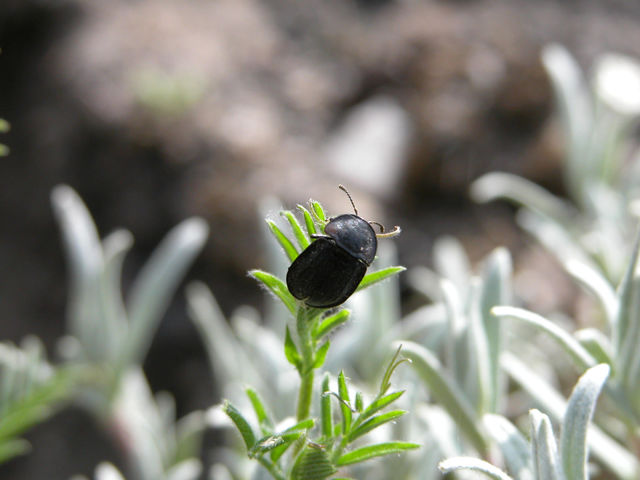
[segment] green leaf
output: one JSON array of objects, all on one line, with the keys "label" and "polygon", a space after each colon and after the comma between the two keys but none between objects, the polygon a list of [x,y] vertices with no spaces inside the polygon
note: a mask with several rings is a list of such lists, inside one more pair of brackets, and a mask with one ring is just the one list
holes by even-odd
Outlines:
[{"label": "green leaf", "polygon": [[297,309],[297,303],[295,299],[288,290],[284,282],[274,275],[260,270],[249,270],[249,275],[260,281],[274,294],[280,299],[288,310],[295,316]]},{"label": "green leaf", "polygon": [[503,384],[501,380],[501,370],[499,364],[499,357],[502,351],[502,338],[500,322],[491,314],[491,308],[497,305],[509,304],[511,300],[511,288],[510,283],[512,271],[511,257],[506,249],[501,247],[494,250],[487,260],[483,270],[480,304],[483,325],[487,343],[489,385],[486,392],[488,403],[485,407],[490,412],[498,412],[499,400],[502,396]]},{"label": "green leaf", "polygon": [[358,391],[357,393],[356,391],[355,403],[355,407],[356,411],[361,413],[363,409],[363,400],[362,393]]},{"label": "green leaf", "polygon": [[481,454],[485,453],[488,447],[485,439],[478,426],[473,409],[466,399],[465,395],[459,388],[446,374],[438,359],[430,352],[420,345],[408,341],[403,343],[403,354],[411,360],[411,364],[420,378],[424,381],[434,399],[446,410],[467,438]]},{"label": "green leaf", "polygon": [[483,460],[471,457],[454,457],[441,461],[438,465],[438,467],[443,474],[451,473],[457,470],[471,470],[480,473],[493,480],[513,480],[511,477],[497,467]]},{"label": "green leaf", "polygon": [[222,409],[230,418],[236,426],[242,437],[248,452],[250,452],[256,443],[255,435],[248,421],[244,417],[229,401],[225,400]]},{"label": "green leaf", "polygon": [[267,412],[263,402],[256,391],[249,387],[245,391],[252,405],[254,410],[263,434],[266,435],[272,433],[274,429],[274,424]]},{"label": "green leaf", "polygon": [[534,474],[536,479],[561,480],[565,480],[558,458],[557,446],[549,418],[538,410],[532,409],[530,413],[532,454]]},{"label": "green leaf", "polygon": [[489,435],[492,437],[499,447],[506,464],[508,471],[513,473],[517,479],[533,479],[534,477],[530,467],[531,463],[531,449],[529,443],[515,426],[507,419],[501,415],[491,414],[487,414],[483,416],[483,422]]},{"label": "green leaf", "polygon": [[386,279],[390,277],[406,270],[406,268],[401,266],[392,266],[373,272],[367,273],[355,291],[359,291],[369,287]]},{"label": "green leaf", "polygon": [[323,377],[321,399],[321,418],[322,436],[325,438],[331,438],[333,431],[333,424],[331,400],[329,382],[330,378],[328,373]]},{"label": "green leaf", "polygon": [[574,336],[579,342],[592,356],[598,363],[605,363],[613,366],[613,359],[612,346],[608,337],[599,330],[595,328],[586,328],[575,331]]},{"label": "green leaf", "polygon": [[322,321],[316,324],[312,333],[312,337],[317,340],[330,333],[334,329],[341,325],[347,321],[350,315],[350,311],[346,309],[342,309],[334,314],[322,319]]},{"label": "green leaf", "polygon": [[384,424],[394,420],[402,416],[408,412],[404,410],[393,410],[372,417],[367,420],[357,427],[354,427],[348,435],[348,441],[351,442],[378,427]]},{"label": "green leaf", "polygon": [[601,364],[587,370],[578,381],[570,397],[563,423],[561,442],[561,455],[566,476],[570,479],[588,479],[587,462],[587,430],[595,408],[596,402],[601,390],[609,375],[611,369],[605,364]]},{"label": "green leaf", "polygon": [[291,211],[285,210],[280,213],[286,218],[290,225],[292,229],[292,231],[301,250],[301,251],[305,249],[310,245],[310,241],[308,236],[306,235],[296,217]]},{"label": "green leaf", "polygon": [[618,308],[618,300],[616,297],[616,293],[611,285],[604,275],[593,266],[583,262],[573,259],[569,259],[564,266],[565,270],[599,301],[605,313],[606,319],[611,327],[616,321],[616,315]]},{"label": "green leaf", "polygon": [[376,457],[399,453],[409,450],[419,448],[420,445],[408,442],[387,442],[365,446],[351,451],[343,455],[338,459],[337,464],[339,466],[343,466],[350,465],[371,459]]},{"label": "green leaf", "polygon": [[292,262],[297,258],[298,252],[296,248],[293,244],[288,238],[272,220],[267,219],[266,221],[271,231],[276,239],[283,249],[289,260]]},{"label": "green leaf", "polygon": [[146,355],[155,331],[186,271],[203,247],[208,235],[208,225],[202,218],[191,218],[182,222],[171,230],[160,243],[135,279],[127,304],[129,314],[130,328],[125,340],[120,357],[122,366],[141,363]]},{"label": "green leaf", "polygon": [[[501,366],[516,383],[539,405],[556,421],[561,422],[566,411],[567,405],[564,399],[551,385],[517,357],[509,352],[504,352],[501,361]],[[640,466],[635,456],[606,434],[595,425],[591,425],[588,437],[591,454],[619,478],[627,479],[636,478],[640,470]]]},{"label": "green leaf", "polygon": [[365,408],[361,415],[358,417],[358,421],[362,421],[392,403],[397,399],[404,394],[405,391],[396,391],[398,392],[393,392],[375,400]]},{"label": "green leaf", "polygon": [[285,334],[284,351],[286,359],[300,372],[302,368],[302,359],[292,338],[288,326],[286,326]]},{"label": "green leaf", "polygon": [[[327,222],[327,218],[324,210],[320,203],[311,199],[310,206],[312,211],[318,221],[319,224],[323,226]],[[320,232],[324,232],[324,228],[322,228]]]},{"label": "green leaf", "polygon": [[331,342],[327,341],[315,352],[315,356],[313,366],[314,369],[320,368],[324,364]]},{"label": "green leaf", "polygon": [[0,441],[0,464],[4,463],[12,458],[29,452],[31,448],[30,444],[26,440],[20,439],[11,439],[9,440],[4,440]]},{"label": "green leaf", "polygon": [[317,234],[317,231],[315,223],[312,217],[310,212],[302,205],[298,204],[297,207],[302,211],[305,224],[307,231],[309,236]]},{"label": "green leaf", "polygon": [[596,361],[582,345],[570,334],[545,318],[539,315],[524,309],[507,306],[497,306],[492,309],[492,313],[499,318],[509,317],[517,319],[525,322],[550,336],[568,354],[579,369],[582,370],[594,366]]},{"label": "green leaf", "polygon": [[296,459],[290,475],[291,480],[323,480],[336,472],[336,468],[332,464],[328,455],[324,448],[315,444],[309,443],[300,453]]},{"label": "green leaf", "polygon": [[352,411],[350,407],[351,404],[348,389],[343,371],[341,371],[338,377],[338,393],[340,400],[341,398],[340,406],[342,414],[342,432],[346,434],[349,430],[351,426],[352,416]]},{"label": "green leaf", "polygon": [[500,198],[505,198],[514,203],[525,206],[538,213],[555,220],[564,223],[574,215],[574,211],[568,204],[535,183],[515,175],[501,172],[494,172],[483,175],[472,183],[470,194],[474,201],[485,203]]}]

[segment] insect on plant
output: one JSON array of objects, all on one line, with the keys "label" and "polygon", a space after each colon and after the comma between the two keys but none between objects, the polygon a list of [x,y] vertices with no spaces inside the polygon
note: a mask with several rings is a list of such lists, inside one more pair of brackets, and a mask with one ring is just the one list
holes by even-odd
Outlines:
[{"label": "insect on plant", "polygon": [[[367,221],[360,217],[350,194],[342,184],[338,187],[345,192],[354,210],[354,214],[343,214],[329,220],[324,229],[324,234],[311,234],[312,242],[295,260],[288,269],[286,279],[288,290],[296,299],[304,301],[307,306],[319,308],[330,308],[344,303],[355,291],[375,257],[377,249],[377,238],[388,238],[398,235],[401,230],[397,225],[391,232],[385,232],[384,227],[377,222]],[[380,228],[380,234],[374,231],[372,223]]]}]

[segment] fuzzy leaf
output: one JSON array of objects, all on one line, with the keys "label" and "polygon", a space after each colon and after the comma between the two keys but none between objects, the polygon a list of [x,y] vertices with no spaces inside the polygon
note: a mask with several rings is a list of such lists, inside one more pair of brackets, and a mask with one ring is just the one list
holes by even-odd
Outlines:
[{"label": "fuzzy leaf", "polygon": [[615,291],[603,274],[594,267],[578,260],[568,260],[564,266],[565,270],[571,275],[601,303],[607,320],[611,326],[615,321],[615,317],[618,309],[618,302]]},{"label": "fuzzy leaf", "polygon": [[317,233],[316,225],[312,217],[310,212],[302,205],[298,204],[297,207],[302,211],[304,220],[308,235],[310,236]]},{"label": "fuzzy leaf", "polygon": [[487,451],[487,443],[477,424],[473,409],[466,401],[466,396],[446,374],[438,359],[430,352],[421,346],[412,342],[403,342],[403,354],[411,360],[411,364],[420,378],[424,381],[430,393],[443,407],[455,421],[467,438],[479,452],[483,453]]},{"label": "fuzzy leaf", "polygon": [[492,313],[499,318],[509,317],[524,321],[529,324],[548,335],[565,350],[579,369],[582,370],[593,366],[597,363],[589,353],[573,336],[545,318],[539,315],[524,309],[507,306],[497,306],[492,309]]},{"label": "fuzzy leaf", "polygon": [[359,422],[369,417],[393,402],[397,399],[404,394],[405,391],[396,391],[398,392],[393,392],[375,400],[365,408],[362,414],[358,418]]},{"label": "fuzzy leaf", "polygon": [[292,296],[284,282],[274,275],[260,270],[251,270],[248,274],[260,281],[274,294],[280,299],[288,310],[295,316],[297,309],[295,298]]},{"label": "fuzzy leaf", "polygon": [[272,233],[276,239],[283,249],[289,260],[289,261],[293,262],[298,256],[298,252],[296,248],[286,235],[283,233],[276,223],[271,220],[266,220],[267,223]]},{"label": "fuzzy leaf", "polygon": [[325,318],[315,326],[312,333],[312,337],[317,340],[330,333],[334,329],[346,322],[349,318],[350,314],[350,311],[346,309],[341,309],[336,313]]},{"label": "fuzzy leaf", "polygon": [[328,372],[323,378],[321,400],[321,424],[323,437],[328,438],[332,435],[333,431],[332,406],[331,405],[330,387],[329,383],[330,379]]},{"label": "fuzzy leaf", "polygon": [[[323,225],[327,222],[327,220],[325,212],[323,208],[319,202],[312,200],[310,202],[311,209],[313,213],[317,219],[320,224]],[[322,229],[323,233],[324,229]]]},{"label": "fuzzy leaf", "polygon": [[524,437],[510,421],[501,415],[487,414],[483,418],[483,422],[489,434],[497,444],[506,463],[508,471],[513,473],[518,480],[534,480],[533,473],[530,468],[531,462],[531,456],[530,445]]},{"label": "fuzzy leaf", "polygon": [[512,271],[512,265],[511,258],[507,250],[503,248],[497,248],[489,257],[483,271],[480,303],[482,318],[487,344],[489,385],[487,391],[488,399],[487,410],[491,412],[498,412],[498,403],[502,393],[501,371],[499,364],[499,357],[502,350],[502,338],[500,322],[491,314],[491,308],[497,305],[508,304],[511,300],[510,282]]},{"label": "fuzzy leaf", "polygon": [[338,459],[337,464],[339,466],[351,465],[357,463],[381,456],[399,453],[409,450],[419,448],[420,445],[408,442],[385,442],[366,446],[353,450],[343,455]]},{"label": "fuzzy leaf", "polygon": [[402,416],[408,412],[404,410],[394,410],[373,416],[358,426],[352,429],[348,436],[349,442],[351,442],[378,427],[384,424],[394,420]]},{"label": "fuzzy leaf", "polygon": [[302,359],[292,338],[288,327],[287,325],[285,332],[284,352],[287,360],[300,372],[302,368]]},{"label": "fuzzy leaf", "polygon": [[255,435],[249,423],[241,413],[229,401],[225,401],[222,408],[223,410],[230,418],[236,426],[242,437],[248,452],[250,452],[256,442]]},{"label": "fuzzy leaf", "polygon": [[587,431],[600,392],[610,373],[610,367],[604,363],[588,369],[578,381],[569,400],[563,423],[561,446],[562,457],[565,475],[570,479],[588,479],[587,462]]},{"label": "fuzzy leaf", "polygon": [[263,434],[266,435],[272,433],[274,429],[274,424],[267,412],[267,411],[262,400],[254,389],[248,387],[245,391],[252,405],[254,410]]},{"label": "fuzzy leaf", "polygon": [[345,377],[343,371],[341,371],[338,377],[338,393],[341,400],[340,405],[343,420],[342,423],[342,432],[344,433],[348,432],[351,426],[352,415],[350,399]]},{"label": "fuzzy leaf", "polygon": [[532,409],[530,413],[532,456],[535,479],[562,480],[565,478],[559,462],[558,455],[557,446],[549,418],[536,409]]},{"label": "fuzzy leaf", "polygon": [[457,470],[471,470],[482,474],[488,478],[495,480],[513,480],[511,477],[497,467],[483,460],[471,457],[454,457],[441,461],[438,465],[438,467],[443,474],[451,473]]},{"label": "fuzzy leaf", "polygon": [[313,366],[314,369],[320,368],[324,364],[331,342],[327,341],[315,352],[315,356]]},{"label": "fuzzy leaf", "polygon": [[122,365],[140,364],[145,357],[156,329],[186,271],[202,248],[208,236],[208,227],[205,221],[199,218],[192,218],[182,222],[170,231],[155,250],[138,275],[131,289],[128,304],[130,328],[120,356]]},{"label": "fuzzy leaf", "polygon": [[310,241],[308,236],[306,235],[296,217],[291,211],[285,210],[280,213],[286,218],[290,225],[295,238],[301,250],[301,251],[305,249],[310,245]]},{"label": "fuzzy leaf", "polygon": [[359,291],[369,287],[386,279],[401,272],[406,270],[406,268],[401,266],[392,266],[373,272],[367,273],[362,280],[356,290]]}]

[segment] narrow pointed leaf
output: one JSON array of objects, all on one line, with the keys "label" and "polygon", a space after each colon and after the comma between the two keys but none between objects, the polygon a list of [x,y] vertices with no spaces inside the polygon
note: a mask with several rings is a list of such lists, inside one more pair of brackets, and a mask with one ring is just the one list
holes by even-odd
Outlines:
[{"label": "narrow pointed leaf", "polygon": [[508,471],[512,473],[519,480],[535,480],[530,467],[531,463],[531,451],[529,443],[515,426],[507,419],[501,415],[491,414],[486,414],[483,418],[483,422],[489,434],[497,444],[505,461]]},{"label": "narrow pointed leaf", "polygon": [[310,203],[311,209],[316,218],[317,218],[319,223],[323,225],[325,224],[327,220],[326,215],[323,208],[319,202],[311,200]]},{"label": "narrow pointed leaf", "polygon": [[31,447],[28,441],[21,439],[10,439],[0,441],[0,464],[4,463],[14,457],[28,453],[30,451]]},{"label": "narrow pointed leaf", "polygon": [[317,324],[312,333],[313,338],[317,340],[328,334],[333,330],[339,326],[343,324],[348,320],[350,315],[350,311],[346,309],[342,309],[336,313],[325,318]]},{"label": "narrow pointed leaf", "polygon": [[601,272],[591,265],[572,259],[565,262],[565,270],[572,276],[599,301],[605,313],[606,319],[611,327],[615,322],[615,318],[618,308],[618,301],[615,290]]},{"label": "narrow pointed leaf", "polygon": [[341,410],[342,414],[342,432],[344,433],[348,432],[351,426],[352,415],[351,406],[348,389],[343,371],[341,371],[338,377],[338,393],[341,400],[340,405]]},{"label": "narrow pointed leaf", "polygon": [[471,457],[454,457],[441,461],[438,465],[438,467],[443,474],[451,473],[457,470],[469,470],[477,472],[492,480],[514,480],[510,476],[495,466],[483,460]]},{"label": "narrow pointed leaf", "polygon": [[310,242],[309,237],[305,233],[302,228],[302,227],[295,216],[292,212],[287,210],[280,213],[286,218],[290,225],[295,238],[301,250],[301,251],[305,249],[309,246]]},{"label": "narrow pointed leaf", "polygon": [[302,205],[298,204],[297,206],[299,210],[303,213],[303,216],[308,235],[310,236],[317,233],[316,226],[310,212]]},{"label": "narrow pointed leaf", "polygon": [[559,461],[557,446],[549,418],[536,409],[530,410],[531,434],[532,456],[535,479],[564,480],[564,475]]},{"label": "narrow pointed leaf", "polygon": [[262,431],[264,435],[266,435],[273,432],[274,424],[267,411],[262,400],[256,391],[249,387],[245,391],[252,405]]},{"label": "narrow pointed leaf", "polygon": [[359,416],[358,420],[360,421],[365,419],[369,417],[385,407],[389,405],[403,395],[405,391],[396,391],[398,392],[393,392],[375,400],[364,409],[363,413]]},{"label": "narrow pointed leaf", "polygon": [[288,310],[295,316],[297,308],[295,299],[288,290],[287,286],[276,276],[260,270],[251,270],[249,274],[264,284],[268,289],[270,291],[280,299]]},{"label": "narrow pointed leaf", "polygon": [[138,275],[132,287],[128,303],[130,327],[121,355],[121,365],[139,364],[145,357],[156,329],[186,271],[202,248],[208,236],[208,227],[205,221],[199,218],[192,218],[182,222],[170,231],[155,250]]},{"label": "narrow pointed leaf", "polygon": [[587,462],[587,431],[600,392],[610,373],[610,367],[604,363],[588,369],[578,381],[569,400],[563,423],[561,447],[564,470],[568,479],[588,479]]},{"label": "narrow pointed leaf", "polygon": [[320,368],[324,364],[331,342],[327,341],[315,352],[315,356],[313,366],[314,369]]},{"label": "narrow pointed leaf", "polygon": [[329,438],[333,432],[333,424],[331,400],[330,394],[329,396],[330,388],[329,382],[330,378],[328,373],[323,377],[321,399],[321,420],[322,436],[325,438]]},{"label": "narrow pointed leaf", "polygon": [[283,249],[289,260],[292,262],[296,259],[298,255],[298,251],[292,242],[288,238],[272,220],[267,220],[267,223],[272,233],[276,239]]},{"label": "narrow pointed leaf", "polygon": [[343,455],[338,459],[337,464],[339,466],[344,466],[353,464],[368,460],[372,458],[399,453],[409,450],[419,448],[420,445],[408,442],[386,442],[362,447],[351,451]]},{"label": "narrow pointed leaf", "polygon": [[374,429],[384,424],[397,419],[408,412],[404,410],[394,410],[371,417],[356,428],[352,429],[348,436],[350,442],[364,435]]},{"label": "narrow pointed leaf", "polygon": [[373,272],[367,273],[355,291],[359,291],[369,287],[386,279],[401,272],[406,270],[406,268],[401,266],[392,266]]},{"label": "narrow pointed leaf", "polygon": [[488,447],[485,439],[478,426],[473,409],[466,400],[466,396],[459,388],[446,374],[438,359],[430,352],[421,346],[412,342],[403,342],[403,354],[411,360],[411,364],[420,378],[424,381],[430,393],[436,400],[450,415],[467,438],[480,453],[486,452]]},{"label": "narrow pointed leaf", "polygon": [[252,449],[256,442],[255,435],[249,423],[240,412],[229,401],[225,401],[223,405],[223,410],[230,418],[236,426],[242,437],[248,452]]},{"label": "narrow pointed leaf", "polygon": [[288,327],[287,325],[285,332],[284,352],[287,360],[300,372],[302,368],[302,359],[292,338]]},{"label": "narrow pointed leaf", "polygon": [[595,359],[589,353],[573,336],[545,318],[539,315],[524,309],[507,306],[497,306],[492,309],[492,313],[499,318],[509,317],[523,321],[550,336],[555,342],[559,344],[571,358],[577,367],[581,370],[594,366],[596,363]]}]

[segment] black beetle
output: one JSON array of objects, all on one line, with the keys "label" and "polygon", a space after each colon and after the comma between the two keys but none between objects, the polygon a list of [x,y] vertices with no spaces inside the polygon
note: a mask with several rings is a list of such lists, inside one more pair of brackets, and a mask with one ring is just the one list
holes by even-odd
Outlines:
[{"label": "black beetle", "polygon": [[[388,237],[396,235],[401,231],[397,226],[392,232],[384,233],[384,228],[376,222],[368,222],[359,216],[352,199],[345,187],[338,185],[347,195],[353,207],[355,214],[344,214],[331,219],[325,226],[324,235],[312,235],[313,241],[295,260],[289,268],[286,276],[287,286],[291,294],[296,298],[303,301],[307,306],[319,308],[329,308],[342,304],[354,293],[375,257],[377,246],[377,237]],[[376,234],[370,223],[378,224],[382,233]]]}]

